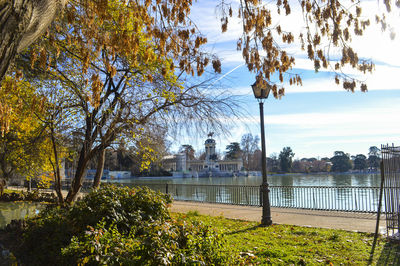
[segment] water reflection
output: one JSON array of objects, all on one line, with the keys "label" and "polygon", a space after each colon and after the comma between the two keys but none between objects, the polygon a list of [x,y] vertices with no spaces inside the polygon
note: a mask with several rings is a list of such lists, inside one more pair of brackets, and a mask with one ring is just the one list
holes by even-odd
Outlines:
[{"label": "water reflection", "polygon": [[20,219],[33,216],[38,213],[40,209],[44,208],[43,204],[38,203],[20,202],[0,202],[0,228],[2,228],[13,220],[16,219]]}]

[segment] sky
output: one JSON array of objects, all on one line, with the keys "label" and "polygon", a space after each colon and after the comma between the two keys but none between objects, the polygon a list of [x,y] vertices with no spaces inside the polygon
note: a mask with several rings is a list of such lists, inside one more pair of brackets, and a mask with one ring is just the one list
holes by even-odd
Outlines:
[{"label": "sky", "polygon": [[[400,75],[400,27],[391,29],[397,36],[393,41],[390,37],[390,31],[382,32],[380,26],[374,23],[374,13],[382,13],[384,6],[374,1],[362,1],[363,16],[371,18],[371,27],[359,38],[353,38],[352,46],[358,53],[360,58],[372,59],[375,64],[375,71],[371,74],[363,76],[350,69],[344,70],[351,75],[355,75],[368,84],[368,92],[364,93],[358,90],[353,93],[345,91],[342,87],[335,84],[334,79],[335,73],[323,70],[315,74],[312,62],[308,60],[305,52],[297,45],[288,47],[288,51],[296,60],[296,65],[290,72],[301,74],[304,86],[285,86],[285,96],[280,99],[268,98],[264,104],[267,155],[280,152],[284,147],[291,147],[296,158],[311,157],[332,157],[335,151],[343,151],[352,155],[368,153],[369,147],[389,143],[400,145],[400,85],[397,79]],[[250,133],[260,136],[259,111],[258,103],[254,97],[250,86],[255,80],[255,76],[248,71],[241,56],[241,52],[236,51],[236,44],[241,32],[241,25],[237,19],[232,19],[228,27],[228,32],[222,34],[215,7],[217,2],[213,0],[201,0],[193,4],[192,18],[199,29],[209,40],[206,48],[217,54],[222,62],[222,71],[221,80],[224,90],[238,97],[241,106],[246,112],[240,119],[232,118],[228,136],[217,131],[214,136],[217,142],[217,150],[222,153],[230,142],[239,142],[243,134]],[[293,7],[291,17],[276,16],[272,23],[278,23],[296,33],[302,31],[303,19],[299,8]],[[183,144],[192,144],[197,151],[204,149],[203,144],[207,136],[201,137],[186,136],[174,142],[175,149]],[[386,16],[391,25],[400,25],[399,9]],[[274,77],[270,80],[279,86],[279,81]]]}]

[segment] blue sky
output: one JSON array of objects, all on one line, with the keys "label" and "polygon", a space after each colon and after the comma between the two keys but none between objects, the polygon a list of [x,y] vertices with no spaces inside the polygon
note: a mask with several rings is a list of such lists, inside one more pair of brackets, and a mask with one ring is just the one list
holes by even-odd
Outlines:
[{"label": "blue sky", "polygon": [[[298,44],[288,47],[289,53],[296,57],[296,67],[290,71],[302,75],[303,86],[286,86],[286,95],[280,100],[270,98],[265,101],[265,113],[267,148],[267,154],[279,153],[283,147],[290,146],[295,154],[295,158],[310,157],[332,157],[334,151],[340,150],[355,155],[360,153],[367,154],[369,147],[389,143],[400,144],[400,85],[396,78],[400,76],[400,33],[398,28],[393,29],[397,36],[394,40],[389,39],[389,32],[382,33],[379,27],[373,24],[362,38],[353,38],[353,46],[361,58],[372,58],[376,65],[373,75],[362,76],[350,69],[345,69],[347,73],[366,81],[369,90],[366,94],[359,91],[353,93],[345,91],[334,83],[334,73],[328,71],[314,72],[312,63],[306,59],[305,52],[300,50]],[[239,142],[242,135],[248,133],[260,135],[258,103],[252,94],[250,85],[255,81],[254,75],[249,73],[243,63],[240,52],[236,52],[236,42],[240,34],[240,23],[233,18],[226,34],[220,34],[220,26],[215,10],[215,1],[201,0],[194,4],[192,11],[193,20],[208,40],[207,48],[216,53],[222,60],[223,74],[230,73],[221,80],[225,90],[240,97],[242,107],[249,112],[241,119],[233,122],[230,136],[216,133],[218,150],[222,153],[230,142]],[[276,22],[295,32],[301,32],[302,18],[299,10],[294,10],[292,17],[277,17]],[[363,1],[363,14],[373,20],[374,12],[385,9],[375,1]],[[204,139],[185,137],[180,139],[180,143],[174,143],[175,148],[182,144],[191,143],[197,151],[203,148]],[[400,25],[398,10],[387,17],[391,25]],[[279,84],[273,77],[272,82]]]}]

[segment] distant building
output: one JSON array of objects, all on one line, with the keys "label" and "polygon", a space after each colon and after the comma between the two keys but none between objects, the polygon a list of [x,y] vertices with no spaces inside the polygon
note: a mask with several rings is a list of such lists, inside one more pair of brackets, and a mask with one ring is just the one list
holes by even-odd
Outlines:
[{"label": "distant building", "polygon": [[164,169],[173,172],[174,176],[191,177],[223,176],[232,176],[239,172],[243,168],[243,163],[242,159],[230,160],[218,160],[216,152],[216,141],[211,138],[213,134],[209,134],[209,138],[204,142],[205,148],[205,160],[190,160],[187,158],[185,153],[181,153],[164,157],[162,164]]},{"label": "distant building", "polygon": [[170,155],[163,157],[162,165],[164,169],[171,172],[182,171],[186,171],[186,154],[182,153],[178,153],[180,154]]},{"label": "distant building", "polygon": [[[64,178],[61,179],[73,179],[75,175],[75,169],[71,168],[67,168],[69,169],[65,169],[64,173]],[[87,169],[85,179],[88,180],[93,180],[95,176],[96,172],[96,169]],[[110,177],[110,171],[106,169],[104,169],[103,172],[103,174],[101,178],[102,180],[109,179]]]},{"label": "distant building", "polygon": [[108,178],[113,180],[116,179],[127,179],[131,178],[131,172],[129,171],[109,171],[109,174],[107,178],[108,180]]}]

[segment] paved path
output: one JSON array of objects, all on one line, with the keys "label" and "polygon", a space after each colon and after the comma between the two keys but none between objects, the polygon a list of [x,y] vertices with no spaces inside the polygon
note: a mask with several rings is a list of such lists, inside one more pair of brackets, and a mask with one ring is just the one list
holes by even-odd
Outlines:
[{"label": "paved path", "polygon": [[[315,227],[335,229],[341,229],[349,231],[369,232],[371,233],[375,232],[376,220],[376,214],[342,212],[330,211],[322,211],[295,209],[279,208],[271,208],[272,218],[273,223]],[[261,207],[242,206],[219,204],[213,204],[192,202],[180,201],[174,201],[171,207],[171,212],[180,212],[185,213],[189,211],[197,211],[201,214],[215,216],[222,216],[226,218],[253,221],[261,221],[262,210]],[[384,234],[386,227],[386,223],[383,216],[381,216],[380,225],[380,232]]]}]

